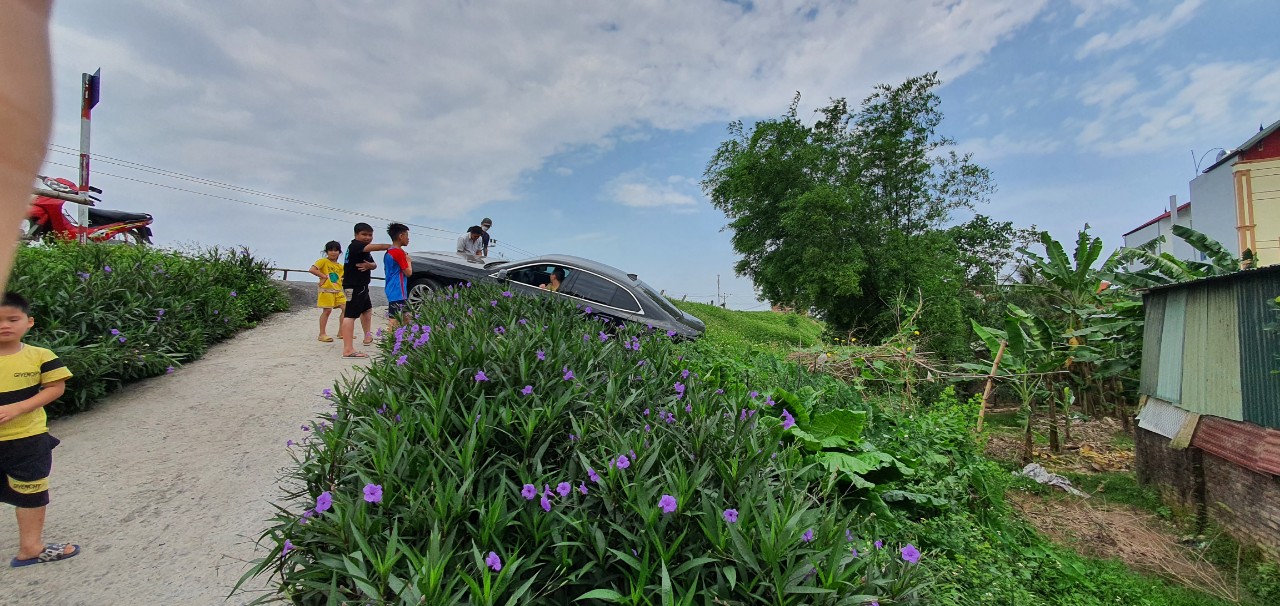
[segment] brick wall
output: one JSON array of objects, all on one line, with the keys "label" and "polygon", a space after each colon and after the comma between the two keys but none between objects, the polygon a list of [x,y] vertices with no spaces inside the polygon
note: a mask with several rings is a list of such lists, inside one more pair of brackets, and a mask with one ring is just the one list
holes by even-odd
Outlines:
[{"label": "brick wall", "polygon": [[[1136,472],[1139,483],[1156,486],[1168,502],[1203,514],[1226,529],[1238,540],[1255,544],[1272,553],[1273,557],[1280,556],[1280,479],[1253,471],[1194,448],[1175,450],[1168,447],[1169,439],[1138,427],[1135,439]],[[1198,477],[1203,483],[1203,497],[1198,494]]]}]

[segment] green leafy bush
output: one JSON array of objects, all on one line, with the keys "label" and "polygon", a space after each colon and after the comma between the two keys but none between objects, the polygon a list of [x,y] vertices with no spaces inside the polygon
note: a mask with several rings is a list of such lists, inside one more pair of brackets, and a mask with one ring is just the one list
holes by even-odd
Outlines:
[{"label": "green leafy bush", "polygon": [[289,302],[271,282],[268,262],[253,257],[247,249],[207,249],[186,254],[147,247],[53,242],[21,247],[8,288],[30,299],[36,324],[26,341],[52,350],[66,362],[74,374],[65,396],[49,408],[50,415],[65,415],[84,410],[124,383],[158,375],[203,354],[212,345],[274,312],[286,310]]},{"label": "green leafy bush", "polygon": [[[297,464],[286,473],[295,486],[266,533],[274,549],[248,575],[271,573],[281,594],[296,604],[372,601],[411,604],[566,604],[577,600],[631,604],[801,604],[922,603],[926,585],[915,547],[878,540],[879,524],[861,513],[865,492],[840,474],[828,474],[794,430],[841,448],[857,437],[859,428],[836,423],[855,399],[827,401],[788,382],[794,393],[808,393],[813,410],[783,412],[785,396],[769,405],[773,391],[736,380],[739,368],[696,357],[703,345],[678,345],[643,327],[608,325],[562,301],[508,296],[491,286],[453,290],[415,310],[419,323],[386,337],[382,355],[361,379],[330,392],[335,412],[312,423],[294,450]],[[775,359],[780,377],[802,377]],[[797,428],[786,421],[793,414],[810,420]]]}]

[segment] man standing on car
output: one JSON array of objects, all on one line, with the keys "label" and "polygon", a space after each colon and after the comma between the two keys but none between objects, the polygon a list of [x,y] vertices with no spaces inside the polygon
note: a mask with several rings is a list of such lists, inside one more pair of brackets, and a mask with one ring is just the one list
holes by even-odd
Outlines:
[{"label": "man standing on car", "polygon": [[481,222],[480,226],[482,229],[482,252],[481,257],[487,257],[489,252],[490,236],[488,232],[492,225],[492,220],[486,216]]},{"label": "man standing on car", "polygon": [[465,257],[479,257],[483,251],[482,235],[485,231],[479,226],[472,225],[468,231],[458,238],[457,245],[457,253]]}]

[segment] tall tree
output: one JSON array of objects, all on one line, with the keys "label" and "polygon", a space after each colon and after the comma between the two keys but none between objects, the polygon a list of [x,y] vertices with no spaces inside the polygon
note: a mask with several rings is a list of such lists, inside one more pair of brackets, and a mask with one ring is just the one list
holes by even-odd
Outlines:
[{"label": "tall tree", "polygon": [[964,298],[974,299],[968,280],[970,269],[957,262],[962,250],[980,250],[946,229],[956,211],[970,210],[994,189],[988,170],[945,148],[953,142],[937,133],[942,117],[935,89],[940,83],[934,72],[895,85],[879,85],[855,113],[841,97],[817,111],[817,120],[809,127],[798,117],[799,94],[783,117],[757,122],[749,132],[740,121],[730,125],[731,139],[722,143],[705,171],[703,186],[714,206],[726,214],[734,248],[741,256],[736,272],[752,279],[765,297],[777,303],[815,310],[837,331],[854,329],[875,339],[893,329],[894,318],[889,302],[902,293],[913,301],[920,292],[926,301],[920,329],[936,328],[936,336],[962,334]]}]

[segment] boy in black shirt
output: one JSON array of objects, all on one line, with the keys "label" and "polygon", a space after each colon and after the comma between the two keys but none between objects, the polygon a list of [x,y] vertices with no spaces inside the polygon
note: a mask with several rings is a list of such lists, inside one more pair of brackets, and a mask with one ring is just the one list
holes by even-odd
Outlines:
[{"label": "boy in black shirt", "polygon": [[356,318],[360,319],[364,334],[364,345],[373,344],[372,327],[372,306],[369,289],[371,278],[371,270],[376,269],[377,265],[370,252],[389,250],[390,244],[372,244],[373,236],[373,228],[369,224],[361,222],[354,226],[354,238],[347,248],[344,266],[343,286],[347,300],[347,304],[341,324],[340,333],[343,340],[343,356],[349,358],[367,358],[367,354],[354,350],[354,332]]}]

